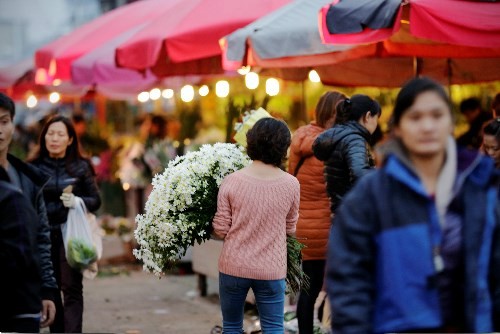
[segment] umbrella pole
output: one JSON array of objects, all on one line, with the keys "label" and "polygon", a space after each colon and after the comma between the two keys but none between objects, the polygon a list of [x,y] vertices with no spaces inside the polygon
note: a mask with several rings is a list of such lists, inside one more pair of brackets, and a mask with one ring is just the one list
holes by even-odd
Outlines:
[{"label": "umbrella pole", "polygon": [[422,59],[419,57],[413,57],[413,63],[414,77],[417,78],[421,76],[422,70]]},{"label": "umbrella pole", "polygon": [[447,60],[447,70],[448,86],[449,98],[451,102],[452,100],[452,65],[452,61],[449,57]]},{"label": "umbrella pole", "polygon": [[301,81],[302,100],[302,104],[301,102],[302,108],[302,117],[307,118],[305,119],[309,118],[307,116],[306,98],[306,80]]}]

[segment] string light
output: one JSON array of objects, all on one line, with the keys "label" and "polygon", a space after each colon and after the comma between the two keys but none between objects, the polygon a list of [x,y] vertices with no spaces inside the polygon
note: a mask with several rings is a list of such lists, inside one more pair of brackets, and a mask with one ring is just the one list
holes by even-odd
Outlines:
[{"label": "string light", "polygon": [[259,77],[257,73],[253,72],[250,72],[245,75],[245,84],[247,88],[252,90],[257,88],[259,84]]},{"label": "string light", "polygon": [[228,81],[222,80],[221,80],[217,82],[215,87],[216,93],[217,96],[221,98],[227,97],[229,95],[230,87]]},{"label": "string light", "polygon": [[181,88],[181,100],[185,102],[191,102],[194,98],[194,90],[193,86],[189,85],[186,85]]},{"label": "string light", "polygon": [[270,78],[266,80],[266,93],[271,96],[276,96],[279,92],[280,89],[278,80],[274,78]]}]

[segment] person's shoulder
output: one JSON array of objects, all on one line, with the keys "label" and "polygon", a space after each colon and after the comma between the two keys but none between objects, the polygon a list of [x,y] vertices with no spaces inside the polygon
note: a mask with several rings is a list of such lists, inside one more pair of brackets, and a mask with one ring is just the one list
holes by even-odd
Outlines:
[{"label": "person's shoulder", "polygon": [[287,183],[291,187],[300,189],[300,184],[298,179],[293,175],[284,171],[282,176],[281,177],[283,178],[283,182]]},{"label": "person's shoulder", "polygon": [[6,181],[0,181],[0,201],[4,201],[9,199],[16,198],[19,196],[23,197],[22,193],[17,187],[10,183]]}]

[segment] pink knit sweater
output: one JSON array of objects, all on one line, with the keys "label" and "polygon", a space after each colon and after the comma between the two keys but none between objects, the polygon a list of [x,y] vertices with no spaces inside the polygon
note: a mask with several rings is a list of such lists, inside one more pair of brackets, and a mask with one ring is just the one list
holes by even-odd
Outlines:
[{"label": "pink knit sweater", "polygon": [[214,231],[225,236],[224,243],[219,260],[219,271],[229,275],[251,279],[270,280],[282,279],[286,277],[287,265],[286,234],[294,233],[297,220],[300,197],[300,185],[295,177],[287,173],[275,180],[264,180],[248,175],[240,170],[231,174],[224,179],[219,190],[217,212],[213,221]]}]

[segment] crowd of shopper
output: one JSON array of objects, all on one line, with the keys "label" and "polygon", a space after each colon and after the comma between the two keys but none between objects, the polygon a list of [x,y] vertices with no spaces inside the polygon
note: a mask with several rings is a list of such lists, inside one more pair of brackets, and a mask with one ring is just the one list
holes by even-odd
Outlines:
[{"label": "crowd of shopper", "polygon": [[[245,301],[248,289],[254,290],[263,333],[284,333],[283,315],[287,264],[286,236],[295,236],[306,246],[302,251],[304,272],[310,277],[310,286],[302,289],[298,297],[297,314],[300,334],[314,333],[314,305],[321,291],[326,290],[332,311],[331,328],[336,333],[433,332],[500,332],[500,136],[499,93],[493,101],[491,112],[483,111],[478,99],[464,99],[459,108],[469,124],[469,131],[454,139],[454,117],[448,95],[441,85],[427,78],[414,78],[404,85],[397,96],[390,120],[390,131],[376,163],[373,152],[373,139],[382,110],[378,102],[366,95],[347,96],[335,91],[326,92],[317,103],[314,121],[296,130],[293,136],[285,122],[272,118],[261,118],[247,133],[247,152],[253,163],[223,179],[218,195],[217,212],[213,220],[213,236],[224,241],[219,263],[220,300],[224,333],[242,333]],[[79,197],[89,211],[96,211],[101,203],[92,163],[83,156],[74,123],[66,117],[55,115],[44,124],[39,140],[39,150],[28,163],[8,153],[14,130],[15,105],[9,97],[0,93],[0,264],[5,272],[0,279],[0,331],[38,332],[49,325],[51,332],[82,332],[83,298],[82,272],[68,264],[61,230]],[[284,166],[289,151],[288,168]]]}]

